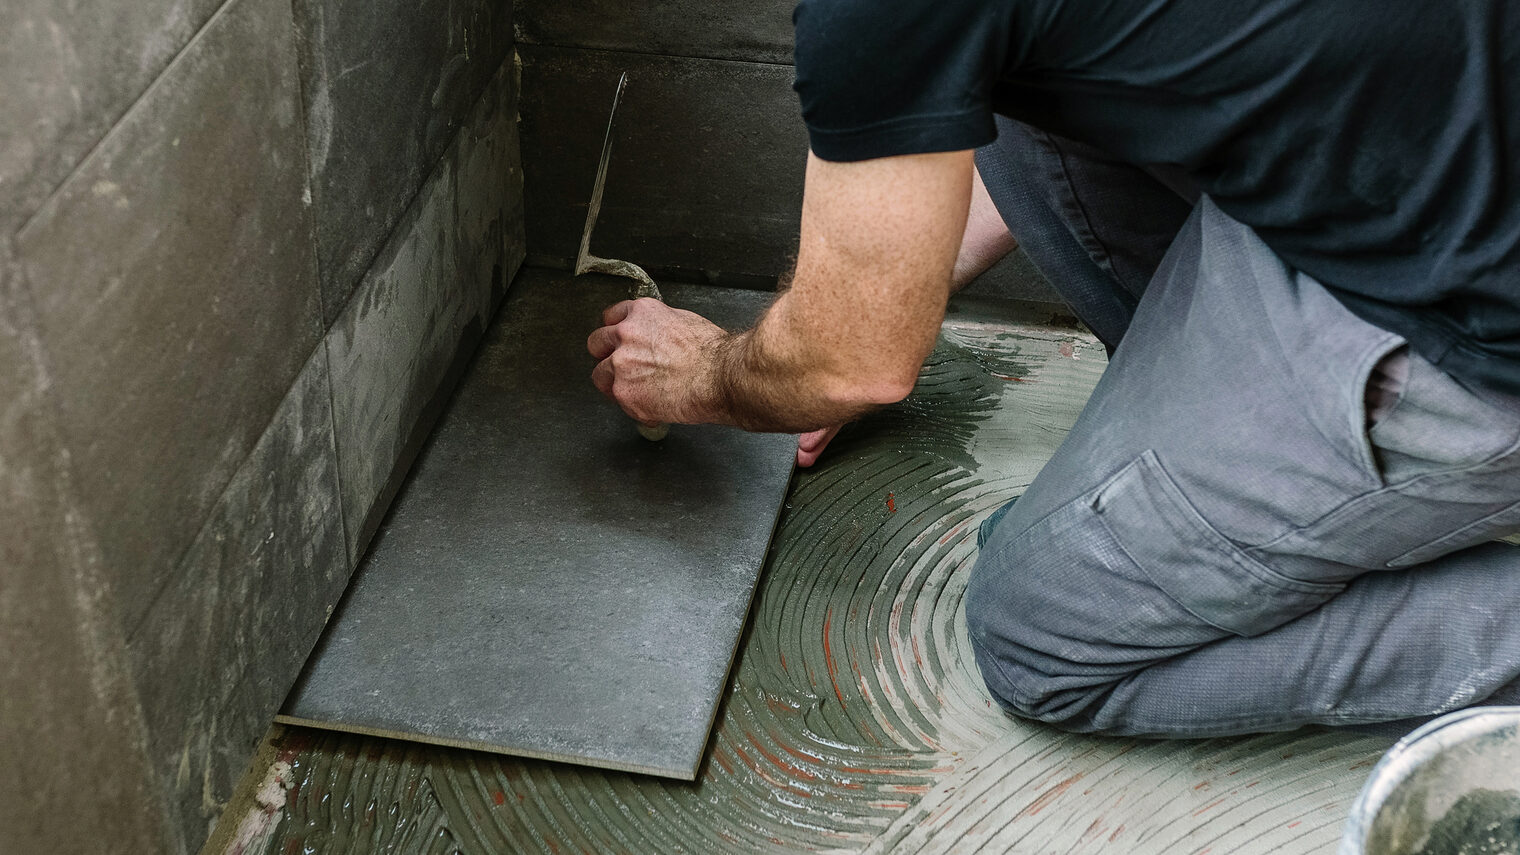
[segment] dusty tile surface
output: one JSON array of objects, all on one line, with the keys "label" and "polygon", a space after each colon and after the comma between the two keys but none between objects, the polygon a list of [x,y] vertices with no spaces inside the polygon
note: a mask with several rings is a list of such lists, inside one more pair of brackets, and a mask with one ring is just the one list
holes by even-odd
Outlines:
[{"label": "dusty tile surface", "polygon": [[252,752],[310,652],[347,583],[349,564],[341,518],[326,353],[318,348],[277,411],[272,422],[232,480],[181,561],[171,583],[153,603],[146,618],[126,640],[149,730],[151,763],[175,821],[185,830],[187,840],[202,841],[231,795]]},{"label": "dusty tile surface", "polygon": [[120,571],[122,625],[132,628],[142,616],[319,341],[320,328],[303,169],[301,122],[289,8],[283,0],[236,0],[222,9],[22,233],[17,243],[37,307],[41,338],[53,371],[62,428],[84,510],[97,522],[105,560]]},{"label": "dusty tile surface", "polygon": [[913,396],[843,433],[822,462],[794,479],[739,660],[699,779],[689,783],[289,727],[275,736],[286,799],[256,851],[429,852],[927,852],[1332,853],[1347,810],[1371,766],[1392,740],[1343,734],[1302,734],[1170,742],[1076,736],[1010,719],[993,707],[976,673],[966,641],[961,597],[974,555],[976,525],[1001,503],[1021,493],[1067,432],[1103,366],[1103,349],[1089,337],[1039,322],[977,311],[953,314]]},{"label": "dusty tile surface", "polygon": [[[5,241],[0,239],[0,651],[0,723],[0,762],[8,772],[0,781],[0,852],[96,852],[126,855],[156,850],[173,832],[164,828],[147,763],[145,732],[119,632],[110,614],[115,592],[102,573],[74,501],[55,424],[45,394],[47,382],[28,305]],[[57,807],[87,796],[91,806],[60,822]]]},{"label": "dusty tile surface", "polygon": [[[518,284],[408,481],[283,715],[306,722],[685,778],[695,774],[792,469],[795,438],[714,427],[675,427],[662,443],[640,439],[629,420],[591,386],[584,342],[604,307],[629,296],[627,281],[533,273]],[[761,293],[680,285],[667,288],[666,299],[736,327],[748,324],[770,300]]]},{"label": "dusty tile surface", "polygon": [[7,81],[0,94],[0,198],[0,229],[11,232],[29,217],[97,143],[220,5],[222,0],[147,0],[114,6],[107,12],[98,6],[49,0],[9,0],[0,11],[0,77]]}]

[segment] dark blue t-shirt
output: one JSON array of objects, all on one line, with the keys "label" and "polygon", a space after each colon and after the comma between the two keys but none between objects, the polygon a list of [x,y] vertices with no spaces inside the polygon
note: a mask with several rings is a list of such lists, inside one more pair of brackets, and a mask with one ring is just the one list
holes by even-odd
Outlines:
[{"label": "dark blue t-shirt", "polygon": [[1319,280],[1361,317],[1406,337],[1419,353],[1459,378],[1520,395],[1520,10],[1517,0],[1359,1],[1311,0],[801,0],[795,12],[797,84],[813,150],[821,158],[838,161],[979,147],[995,139],[994,112],[1097,146],[1134,163],[1178,165],[1227,213],[1249,226],[1289,264]]}]

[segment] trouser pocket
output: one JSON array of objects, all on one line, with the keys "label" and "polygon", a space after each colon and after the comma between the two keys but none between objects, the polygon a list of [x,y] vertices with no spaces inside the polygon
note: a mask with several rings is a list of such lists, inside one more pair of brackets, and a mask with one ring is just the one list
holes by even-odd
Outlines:
[{"label": "trouser pocket", "polygon": [[[1474,470],[1512,453],[1520,436],[1520,402],[1471,391],[1417,354],[1407,354],[1407,369],[1395,405],[1368,429],[1368,438],[1385,484],[1396,485],[1426,476]],[[1518,484],[1515,498],[1520,499]]]},{"label": "trouser pocket", "polygon": [[1302,581],[1284,576],[1252,557],[1215,530],[1194,508],[1164,469],[1154,451],[1147,451],[1098,490],[1091,503],[1098,518],[1133,560],[1155,584],[1201,620],[1234,634],[1250,636],[1264,632],[1312,610],[1345,588],[1343,583]]},{"label": "trouser pocket", "polygon": [[1397,569],[1423,564],[1447,554],[1520,531],[1520,402],[1467,388],[1416,354],[1409,354],[1408,375],[1396,404],[1366,432],[1368,447],[1382,487],[1354,497],[1316,521],[1252,549],[1252,555],[1292,575],[1324,575],[1326,561],[1342,566],[1338,573],[1349,576],[1368,569]]},{"label": "trouser pocket", "polygon": [[975,568],[966,593],[966,612],[973,648],[990,689],[1016,712],[1050,721],[1075,721],[1115,683],[1150,666],[1232,635],[1247,636],[1264,632],[1309,611],[1344,589],[1338,584],[1301,582],[1283,577],[1251,558],[1213,529],[1181,494],[1153,451],[1147,451],[1111,478],[1033,522],[1020,519],[1017,505],[988,543]]}]

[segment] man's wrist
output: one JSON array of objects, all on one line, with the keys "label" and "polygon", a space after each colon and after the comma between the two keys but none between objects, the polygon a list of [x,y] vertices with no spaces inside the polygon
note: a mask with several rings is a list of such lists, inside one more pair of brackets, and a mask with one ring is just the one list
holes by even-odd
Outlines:
[{"label": "man's wrist", "polygon": [[709,357],[705,362],[704,377],[698,387],[700,391],[698,403],[703,422],[733,426],[742,426],[741,421],[738,417],[737,380],[742,371],[743,353],[750,336],[749,332],[735,333],[726,332],[713,341]]}]

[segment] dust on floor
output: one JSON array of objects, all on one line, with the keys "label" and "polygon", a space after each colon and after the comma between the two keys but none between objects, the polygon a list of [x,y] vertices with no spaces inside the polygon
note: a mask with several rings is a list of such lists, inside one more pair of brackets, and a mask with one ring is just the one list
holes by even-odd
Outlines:
[{"label": "dust on floor", "polygon": [[1003,320],[982,310],[953,313],[911,399],[846,430],[817,467],[796,476],[699,781],[691,784],[495,755],[290,728],[273,731],[266,756],[289,766],[286,797],[245,813],[259,821],[245,848],[249,853],[894,852],[1304,853],[1333,851],[1348,807],[1389,738],[1325,733],[1171,742],[1069,735],[1009,718],[988,699],[967,648],[961,597],[975,553],[975,526],[999,505],[1022,492],[1073,422],[1104,366],[1104,349],[1088,335],[1061,326]]}]

